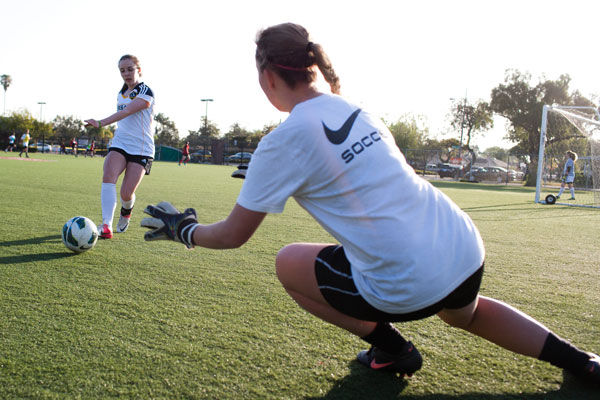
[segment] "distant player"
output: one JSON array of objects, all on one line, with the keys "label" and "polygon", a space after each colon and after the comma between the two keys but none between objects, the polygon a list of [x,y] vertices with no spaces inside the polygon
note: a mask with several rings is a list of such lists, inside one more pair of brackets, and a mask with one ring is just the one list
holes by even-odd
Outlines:
[{"label": "distant player", "polygon": [[132,55],[123,55],[119,61],[118,66],[124,84],[117,96],[117,112],[101,120],[89,119],[85,121],[87,125],[98,128],[119,122],[104,162],[103,178],[101,191],[102,223],[99,227],[100,237],[108,240],[113,237],[112,227],[115,209],[117,204],[116,184],[120,174],[125,173],[120,187],[121,206],[120,218],[117,224],[116,232],[125,232],[129,225],[131,214],[135,201],[135,191],[141,182],[144,175],[150,174],[151,167],[155,149],[153,136],[154,106],[155,102],[152,90],[145,83],[140,82],[141,70],[138,58]]},{"label": "distant player", "polygon": [[89,154],[91,156],[89,157],[94,157],[95,153],[95,140],[92,140],[88,145],[86,149],[85,157],[86,159]]},{"label": "distant player", "polygon": [[182,157],[180,160],[178,165],[180,166],[182,161],[185,167],[187,163],[190,159],[189,141],[183,146],[182,153]]},{"label": "distant player", "polygon": [[559,192],[556,197],[558,200],[564,191],[565,184],[567,184],[571,194],[571,198],[568,200],[575,200],[575,194],[573,184],[575,177],[575,163],[578,157],[576,153],[570,150],[566,152],[566,160],[563,171],[563,175]]},{"label": "distant player", "polygon": [[25,152],[26,157],[29,158],[28,154],[29,144],[31,137],[29,133],[29,129],[27,129],[25,133],[21,136],[21,140],[22,148],[19,157],[21,157],[22,153]]},{"label": "distant player", "polygon": [[70,140],[70,145],[72,149],[72,151],[75,157],[79,156],[78,155],[78,143],[76,139],[77,138],[72,138],[71,142]]},{"label": "distant player", "polygon": [[[146,207],[145,212],[153,217],[142,220],[142,226],[154,229],[145,234],[145,240],[172,239],[184,243],[187,247],[236,248],[246,243],[269,213],[280,213],[291,196],[340,243],[293,243],[280,250],[275,262],[277,276],[288,294],[308,312],[361,338],[372,347],[357,354],[358,361],[373,370],[387,370],[409,375],[421,368],[422,359],[417,348],[391,323],[417,320],[436,315],[449,325],[472,333],[513,352],[543,360],[600,384],[600,357],[581,351],[532,318],[505,303],[479,294],[484,268],[485,248],[479,232],[471,218],[441,191],[417,175],[406,161],[385,124],[378,118],[340,96],[340,82],[322,46],[311,41],[306,30],[298,25],[287,23],[265,29],[257,35],[255,59],[261,88],[274,107],[289,114],[286,120],[261,140],[249,166],[236,204],[227,219],[208,225],[198,224],[195,211],[190,208],[181,213],[168,202]],[[316,84],[318,69],[333,93],[321,93]],[[290,154],[301,154],[290,162]]]},{"label": "distant player", "polygon": [[15,142],[16,138],[14,132],[8,137],[9,142],[8,146],[5,150],[5,152],[9,152],[8,151],[12,152],[15,147]]}]

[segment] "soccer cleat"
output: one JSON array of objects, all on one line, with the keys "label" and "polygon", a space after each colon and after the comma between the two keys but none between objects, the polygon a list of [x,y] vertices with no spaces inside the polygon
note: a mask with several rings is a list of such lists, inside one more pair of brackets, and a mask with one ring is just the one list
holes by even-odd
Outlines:
[{"label": "soccer cleat", "polygon": [[555,196],[557,200],[560,199],[560,195],[557,195]]},{"label": "soccer cleat", "polygon": [[590,358],[584,369],[579,375],[587,380],[599,385],[600,385],[600,357],[596,354],[592,353],[588,353],[590,356]]},{"label": "soccer cleat", "polygon": [[569,200],[575,200],[575,197],[570,197]]},{"label": "soccer cleat", "polygon": [[375,347],[371,347],[371,349],[362,351],[357,355],[357,360],[369,368],[375,370],[382,370],[391,371],[402,375],[413,376],[411,375],[422,367],[422,357],[418,351],[411,342],[407,342],[402,352],[396,355],[388,353]]},{"label": "soccer cleat", "polygon": [[111,230],[107,224],[103,224],[98,226],[99,238],[102,239],[111,239],[113,236],[113,234]]},{"label": "soccer cleat", "polygon": [[116,232],[121,233],[125,232],[127,229],[129,225],[132,209],[126,209],[122,207],[121,206],[120,218],[117,224]]}]

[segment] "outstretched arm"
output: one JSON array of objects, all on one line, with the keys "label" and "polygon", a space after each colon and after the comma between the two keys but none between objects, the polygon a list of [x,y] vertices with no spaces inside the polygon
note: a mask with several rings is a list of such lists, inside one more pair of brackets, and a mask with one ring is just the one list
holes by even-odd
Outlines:
[{"label": "outstretched arm", "polygon": [[98,128],[102,126],[106,126],[119,121],[137,112],[150,107],[150,103],[147,101],[140,98],[135,98],[132,102],[128,104],[125,108],[117,112],[106,118],[99,120],[91,119],[85,120],[86,126],[92,126]]},{"label": "outstretched arm", "polygon": [[221,249],[238,248],[248,241],[252,236],[265,217],[266,213],[251,211],[237,204],[226,219],[216,223],[208,225],[199,225],[197,229],[193,232],[193,243],[198,246],[216,249]]},{"label": "outstretched arm", "polygon": [[153,229],[145,233],[144,237],[146,241],[161,240],[172,240],[183,243],[189,248],[196,246],[218,249],[238,248],[250,239],[266,215],[266,213],[251,211],[237,204],[226,219],[216,223],[208,225],[197,224],[196,210],[189,208],[182,213],[170,203],[162,202],[155,206],[150,205],[143,211],[151,217],[141,220],[141,226]]}]

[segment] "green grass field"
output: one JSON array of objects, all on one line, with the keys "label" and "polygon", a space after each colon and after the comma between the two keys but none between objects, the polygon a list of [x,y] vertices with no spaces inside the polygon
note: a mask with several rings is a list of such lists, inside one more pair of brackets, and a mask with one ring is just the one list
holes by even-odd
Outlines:
[{"label": "green grass field", "polygon": [[[138,191],[131,229],[109,241],[101,241],[89,252],[77,255],[65,249],[60,238],[61,226],[72,216],[83,215],[100,222],[100,187],[103,159],[31,154],[33,161],[0,158],[0,399],[94,399],[115,398],[148,399],[385,399],[598,399],[600,392],[547,364],[507,352],[483,340],[448,327],[437,318],[397,325],[418,347],[424,358],[424,368],[409,380],[367,370],[355,361],[356,352],[366,347],[361,340],[306,313],[287,296],[274,274],[275,255],[282,246],[295,241],[331,241],[330,237],[292,200],[281,215],[269,215],[252,239],[241,249],[222,251],[202,249],[186,250],[182,245],[169,242],[144,243],[140,222],[144,205],[167,199],[180,208],[195,207],[201,222],[210,223],[225,217],[233,206],[243,181],[229,178],[235,167],[192,164],[181,168],[175,163],[154,163],[152,174],[144,179]],[[525,311],[583,349],[600,352],[600,210],[533,204],[533,191],[522,187],[478,185],[446,181],[434,183],[469,213],[481,231],[487,248],[486,270],[481,293],[503,300]]]}]

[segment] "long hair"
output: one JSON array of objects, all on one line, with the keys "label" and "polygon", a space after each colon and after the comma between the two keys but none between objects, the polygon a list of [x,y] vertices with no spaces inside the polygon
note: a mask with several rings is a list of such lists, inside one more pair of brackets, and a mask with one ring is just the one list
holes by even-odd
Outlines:
[{"label": "long hair", "polygon": [[576,153],[570,150],[566,152],[567,155],[572,159],[574,160],[572,161],[577,161],[578,157]]},{"label": "long hair", "polygon": [[257,46],[255,55],[258,68],[261,72],[267,68],[278,74],[292,90],[298,83],[305,83],[310,84],[316,80],[316,70],[311,66],[316,65],[330,86],[332,93],[340,94],[340,81],[321,45],[311,42],[309,32],[300,25],[291,23],[284,23],[267,28],[258,32],[255,42]]}]

